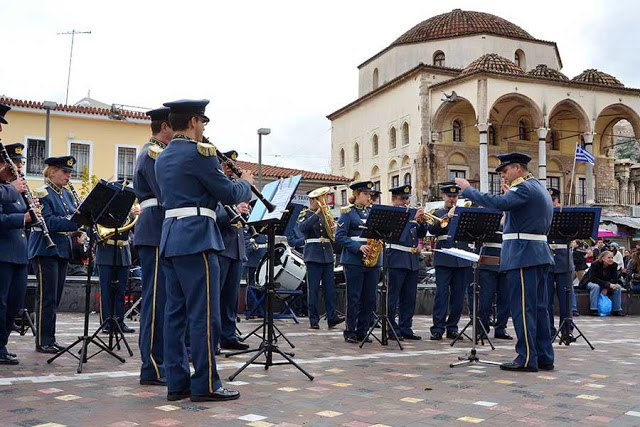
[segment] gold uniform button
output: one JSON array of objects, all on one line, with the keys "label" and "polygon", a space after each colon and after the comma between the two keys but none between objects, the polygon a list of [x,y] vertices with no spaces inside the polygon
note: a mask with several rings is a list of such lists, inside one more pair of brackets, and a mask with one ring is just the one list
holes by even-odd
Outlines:
[{"label": "gold uniform button", "polygon": [[20,201],[17,201],[17,204],[20,205],[21,205]]}]

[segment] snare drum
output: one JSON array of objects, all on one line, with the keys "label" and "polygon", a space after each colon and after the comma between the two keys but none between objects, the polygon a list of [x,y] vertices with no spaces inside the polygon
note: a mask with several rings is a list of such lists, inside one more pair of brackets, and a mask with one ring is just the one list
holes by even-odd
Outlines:
[{"label": "snare drum", "polygon": [[[279,283],[280,288],[288,290],[297,290],[305,279],[306,273],[306,267],[302,257],[297,252],[293,251],[284,243],[275,244],[274,282]],[[266,253],[260,261],[256,271],[256,282],[255,286],[258,288],[263,288],[265,284],[268,273],[268,253]]]}]

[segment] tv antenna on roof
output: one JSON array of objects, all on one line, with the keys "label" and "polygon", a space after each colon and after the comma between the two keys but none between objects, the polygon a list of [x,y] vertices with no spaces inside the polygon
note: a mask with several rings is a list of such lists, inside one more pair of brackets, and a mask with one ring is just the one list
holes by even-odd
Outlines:
[{"label": "tv antenna on roof", "polygon": [[70,31],[58,33],[56,35],[71,35],[71,41],[70,58],[69,63],[68,76],[66,92],[65,105],[68,105],[68,99],[69,87],[71,67],[74,42],[75,34],[91,34],[91,31],[80,31],[73,29]]}]

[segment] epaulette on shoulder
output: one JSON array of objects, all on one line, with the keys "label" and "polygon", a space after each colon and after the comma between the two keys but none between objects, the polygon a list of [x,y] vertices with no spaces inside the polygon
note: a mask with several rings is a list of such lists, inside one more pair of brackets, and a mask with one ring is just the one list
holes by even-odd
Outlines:
[{"label": "epaulette on shoulder", "polygon": [[215,145],[211,143],[207,142],[198,142],[197,145],[197,151],[202,155],[206,157],[216,156],[217,152]]},{"label": "epaulette on shoulder", "polygon": [[349,205],[342,207],[341,208],[341,213],[345,214],[346,213],[350,212],[350,209],[351,211],[353,205],[349,204],[351,205]]},{"label": "epaulette on shoulder", "polygon": [[299,214],[298,219],[297,217],[297,222],[299,223],[303,222],[306,218],[306,216],[309,210],[307,209],[303,209]]},{"label": "epaulette on shoulder", "polygon": [[47,185],[45,183],[45,185],[35,188],[32,192],[32,196],[40,199],[45,197],[49,194],[47,189]]},{"label": "epaulette on shoulder", "polygon": [[160,154],[163,150],[163,148],[153,144],[148,147],[147,153],[149,157],[153,159],[157,159]]}]

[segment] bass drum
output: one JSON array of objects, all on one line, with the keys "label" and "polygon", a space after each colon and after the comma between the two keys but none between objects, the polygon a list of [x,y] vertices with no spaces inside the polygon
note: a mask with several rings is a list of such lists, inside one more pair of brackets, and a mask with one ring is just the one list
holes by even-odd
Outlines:
[{"label": "bass drum", "polygon": [[[302,257],[299,253],[292,250],[284,243],[275,244],[274,281],[279,284],[279,288],[289,290],[296,290],[301,286],[305,279],[306,273],[306,267]],[[268,273],[268,251],[260,261],[256,270],[256,288],[264,288]]]}]

